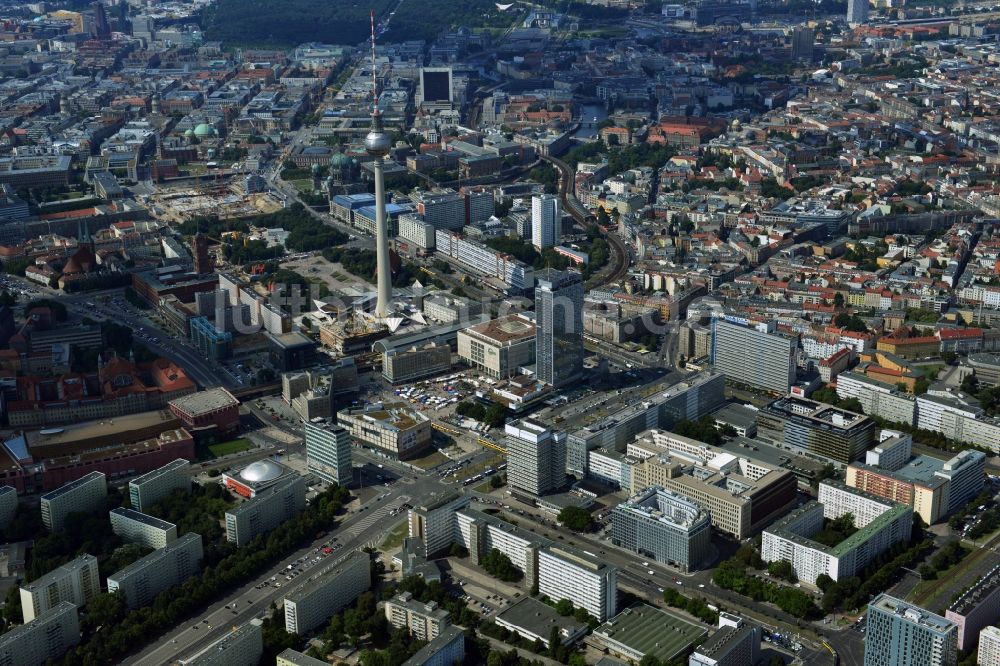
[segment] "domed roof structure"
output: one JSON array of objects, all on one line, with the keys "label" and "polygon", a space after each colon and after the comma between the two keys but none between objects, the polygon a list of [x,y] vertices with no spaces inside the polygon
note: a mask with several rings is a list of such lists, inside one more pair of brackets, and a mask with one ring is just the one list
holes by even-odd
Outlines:
[{"label": "domed roof structure", "polygon": [[258,483],[270,481],[276,479],[282,475],[283,471],[281,467],[275,463],[269,460],[261,460],[252,463],[242,470],[239,475],[242,480],[252,483]]},{"label": "domed roof structure", "polygon": [[330,166],[338,168],[342,168],[351,165],[351,159],[347,155],[343,153],[338,152],[334,153],[330,159]]},{"label": "domed roof structure", "polygon": [[194,135],[198,137],[207,137],[216,135],[216,130],[210,125],[206,123],[200,123],[194,130]]},{"label": "domed roof structure", "polygon": [[194,130],[189,128],[184,133],[185,137],[190,137],[195,136],[195,134]]},{"label": "domed roof structure", "polygon": [[311,167],[311,172],[314,176],[315,175],[319,174],[321,171],[321,166],[318,164],[314,163]]}]

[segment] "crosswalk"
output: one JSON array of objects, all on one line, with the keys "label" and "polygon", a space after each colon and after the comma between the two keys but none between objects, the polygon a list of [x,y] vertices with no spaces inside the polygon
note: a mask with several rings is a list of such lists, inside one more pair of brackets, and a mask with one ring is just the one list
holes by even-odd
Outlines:
[{"label": "crosswalk", "polygon": [[410,500],[412,498],[406,495],[401,495],[385,504],[377,509],[371,511],[363,518],[354,523],[340,532],[341,540],[347,539],[356,538],[367,530],[373,525],[386,518],[391,511],[399,507]]}]

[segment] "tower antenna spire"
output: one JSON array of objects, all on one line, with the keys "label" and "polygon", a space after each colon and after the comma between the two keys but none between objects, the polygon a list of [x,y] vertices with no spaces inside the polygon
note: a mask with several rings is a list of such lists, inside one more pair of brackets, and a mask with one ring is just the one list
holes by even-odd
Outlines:
[{"label": "tower antenna spire", "polygon": [[376,57],[376,42],[375,19],[375,13],[372,9],[370,13],[371,31],[371,51],[372,73],[372,85],[373,105],[372,116],[377,120],[380,115],[377,82]]}]

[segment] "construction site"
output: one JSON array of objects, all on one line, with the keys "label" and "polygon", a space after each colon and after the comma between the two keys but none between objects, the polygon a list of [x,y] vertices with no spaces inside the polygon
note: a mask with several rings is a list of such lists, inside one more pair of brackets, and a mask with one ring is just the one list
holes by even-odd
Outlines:
[{"label": "construction site", "polygon": [[180,189],[164,190],[149,196],[148,201],[151,212],[155,218],[171,223],[180,223],[199,216],[211,215],[223,219],[245,218],[275,212],[282,208],[282,202],[269,192],[252,193],[244,191],[242,187],[225,183],[212,184]]}]

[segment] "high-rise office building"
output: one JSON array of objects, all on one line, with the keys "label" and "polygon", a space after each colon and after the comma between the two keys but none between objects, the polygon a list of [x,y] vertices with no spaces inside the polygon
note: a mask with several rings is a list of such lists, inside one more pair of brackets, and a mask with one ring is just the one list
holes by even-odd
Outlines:
[{"label": "high-rise office building", "polygon": [[420,69],[420,75],[418,95],[419,103],[425,106],[430,105],[440,105],[445,104],[450,105],[454,100],[454,79],[452,67],[425,67]]},{"label": "high-rise office building", "polygon": [[791,36],[791,56],[793,60],[797,60],[812,61],[814,48],[814,33],[812,29],[804,26],[797,26],[792,29]]},{"label": "high-rise office building", "polygon": [[848,0],[847,17],[847,23],[851,26],[862,25],[867,22],[869,10],[869,0]]},{"label": "high-rise office building", "polygon": [[308,469],[324,480],[344,486],[348,485],[353,481],[352,450],[351,437],[347,430],[328,419],[314,419],[305,423],[305,443]]},{"label": "high-rise office building", "polygon": [[540,381],[559,389],[579,381],[583,374],[583,286],[580,274],[575,272],[546,269],[538,274],[535,292],[536,336],[536,375]]},{"label": "high-rise office building", "polygon": [[62,601],[68,601],[79,607],[84,605],[101,591],[98,570],[97,559],[92,555],[84,554],[35,580],[22,586],[20,591],[23,619],[27,623],[56,606]]},{"label": "high-rise office building", "polygon": [[146,511],[154,504],[179,489],[189,493],[191,487],[190,468],[189,460],[177,459],[164,466],[133,479],[129,483],[129,496],[132,507],[139,511]]},{"label": "high-rise office building", "polygon": [[421,192],[414,198],[417,213],[423,216],[423,221],[437,229],[444,229],[461,230],[465,224],[466,214],[466,203],[464,197],[451,190],[430,192]]},{"label": "high-rise office building", "polygon": [[61,530],[66,518],[70,513],[79,512],[96,512],[103,508],[107,493],[107,486],[105,474],[95,471],[41,496],[40,503],[43,524],[52,532]]},{"label": "high-rise office building", "polygon": [[16,513],[18,505],[18,498],[16,489],[13,486],[0,486],[0,529],[7,527],[13,519]]},{"label": "high-rise office building", "polygon": [[80,631],[77,607],[68,601],[62,601],[49,610],[23,625],[17,626],[0,636],[0,664],[7,666],[33,666],[60,661],[69,648],[79,643]]},{"label": "high-rise office building", "polygon": [[796,377],[795,353],[796,338],[777,333],[773,321],[746,326],[723,319],[715,318],[712,325],[713,332],[710,357],[713,365],[729,379],[754,387],[783,394],[787,394]]},{"label": "high-rise office building", "polygon": [[508,459],[508,483],[514,491],[519,491],[535,496],[539,496],[555,491],[565,484],[566,457],[565,434],[553,432],[538,424],[528,420],[521,420],[507,423],[505,427],[505,437]]},{"label": "high-rise office building", "polygon": [[561,213],[560,199],[555,195],[544,194],[532,197],[532,216],[531,220],[532,236],[532,243],[536,249],[541,250],[558,244],[560,235]]},{"label": "high-rise office building", "polygon": [[957,659],[957,626],[945,618],[883,593],[868,605],[864,666],[955,666]]},{"label": "high-rise office building", "polygon": [[849,464],[863,456],[876,441],[876,423],[867,416],[805,398],[790,395],[778,399],[757,411],[758,437],[778,444],[790,450],[814,456],[819,456],[841,464]]}]

